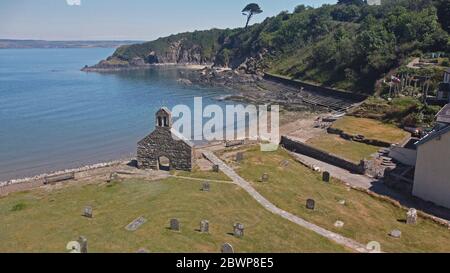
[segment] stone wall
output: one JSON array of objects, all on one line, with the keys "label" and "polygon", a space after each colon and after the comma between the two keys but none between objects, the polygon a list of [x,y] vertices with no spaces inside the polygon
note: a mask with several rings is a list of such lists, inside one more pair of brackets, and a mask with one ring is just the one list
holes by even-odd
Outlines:
[{"label": "stone wall", "polygon": [[301,88],[302,87],[307,90],[318,93],[322,95],[328,96],[332,96],[337,98],[351,101],[355,103],[363,101],[369,96],[366,95],[347,92],[343,90],[333,89],[334,88],[325,87],[304,82],[298,80],[294,80],[287,78],[267,73],[265,73],[264,76],[265,79],[285,84]]},{"label": "stone wall", "polygon": [[343,138],[344,139],[350,140],[363,143],[370,145],[387,148],[391,146],[391,143],[386,142],[374,139],[368,139],[361,135],[354,135],[348,134],[343,131],[342,130],[330,127],[330,128],[326,129],[329,134],[336,134]]},{"label": "stone wall", "polygon": [[182,139],[175,139],[172,135],[171,129],[168,127],[156,127],[156,129],[149,135],[138,143],[137,154],[138,168],[145,169],[150,169],[159,170],[159,163],[158,161],[160,157],[167,157],[170,161],[170,169],[189,171],[191,171],[194,163],[194,151],[193,147]]},{"label": "stone wall", "polygon": [[299,141],[293,140],[285,136],[282,136],[281,141],[281,145],[285,148],[291,151],[303,154],[321,161],[337,166],[355,173],[361,174],[365,174],[365,166],[362,160],[360,164],[356,164],[352,162],[335,155],[331,154],[308,145]]}]

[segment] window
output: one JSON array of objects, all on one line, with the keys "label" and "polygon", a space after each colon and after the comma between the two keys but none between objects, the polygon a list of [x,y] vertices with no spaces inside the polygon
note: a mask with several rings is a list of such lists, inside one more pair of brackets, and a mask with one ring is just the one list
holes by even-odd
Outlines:
[{"label": "window", "polygon": [[163,126],[162,119],[161,117],[158,117],[158,126],[161,127]]}]

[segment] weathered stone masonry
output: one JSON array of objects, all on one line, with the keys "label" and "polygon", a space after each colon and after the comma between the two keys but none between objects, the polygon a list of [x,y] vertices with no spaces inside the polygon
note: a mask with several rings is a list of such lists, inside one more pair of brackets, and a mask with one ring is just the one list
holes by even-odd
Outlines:
[{"label": "weathered stone masonry", "polygon": [[153,132],[138,143],[137,154],[138,168],[160,170],[160,157],[167,157],[170,161],[170,169],[189,171],[191,171],[194,163],[194,149],[193,144],[183,138],[172,130],[172,116],[170,111],[166,108],[161,108],[156,114],[156,127]]}]

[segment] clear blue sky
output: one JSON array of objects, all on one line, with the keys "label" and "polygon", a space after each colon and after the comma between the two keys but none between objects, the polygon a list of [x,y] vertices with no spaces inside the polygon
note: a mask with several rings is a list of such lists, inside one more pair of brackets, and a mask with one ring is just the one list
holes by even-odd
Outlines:
[{"label": "clear blue sky", "polygon": [[109,40],[115,39],[150,40],[170,34],[188,31],[209,29],[214,27],[219,28],[236,27],[241,26],[245,23],[245,19],[240,12],[244,6],[250,2],[257,2],[265,12],[255,17],[253,22],[259,22],[268,16],[273,16],[283,10],[292,11],[296,5],[303,4],[318,7],[325,3],[336,3],[336,0],[182,0],[0,0],[0,38],[23,39],[72,40],[86,39]]}]

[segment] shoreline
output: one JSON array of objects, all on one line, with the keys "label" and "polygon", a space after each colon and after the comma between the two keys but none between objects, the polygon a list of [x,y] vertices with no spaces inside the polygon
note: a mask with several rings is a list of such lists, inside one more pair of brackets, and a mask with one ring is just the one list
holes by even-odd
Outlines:
[{"label": "shoreline", "polygon": [[72,172],[77,173],[85,172],[87,171],[105,168],[114,166],[126,163],[128,163],[134,159],[134,157],[130,157],[128,158],[124,158],[110,161],[91,164],[86,165],[76,168],[62,170],[58,170],[51,172],[38,174],[34,176],[19,178],[12,179],[4,181],[0,181],[0,188],[2,188],[13,185],[28,183],[34,182],[42,180],[46,177],[50,176],[67,174]]},{"label": "shoreline", "polygon": [[84,67],[79,71],[88,72],[94,72],[101,73],[116,72],[127,71],[144,70],[154,68],[168,67],[172,67],[191,70],[201,70],[207,68],[211,68],[213,64],[206,64],[184,63],[156,63],[154,64],[148,64],[136,66],[136,65],[121,66],[115,67],[114,66],[110,67],[104,67],[106,68],[91,66]]}]

